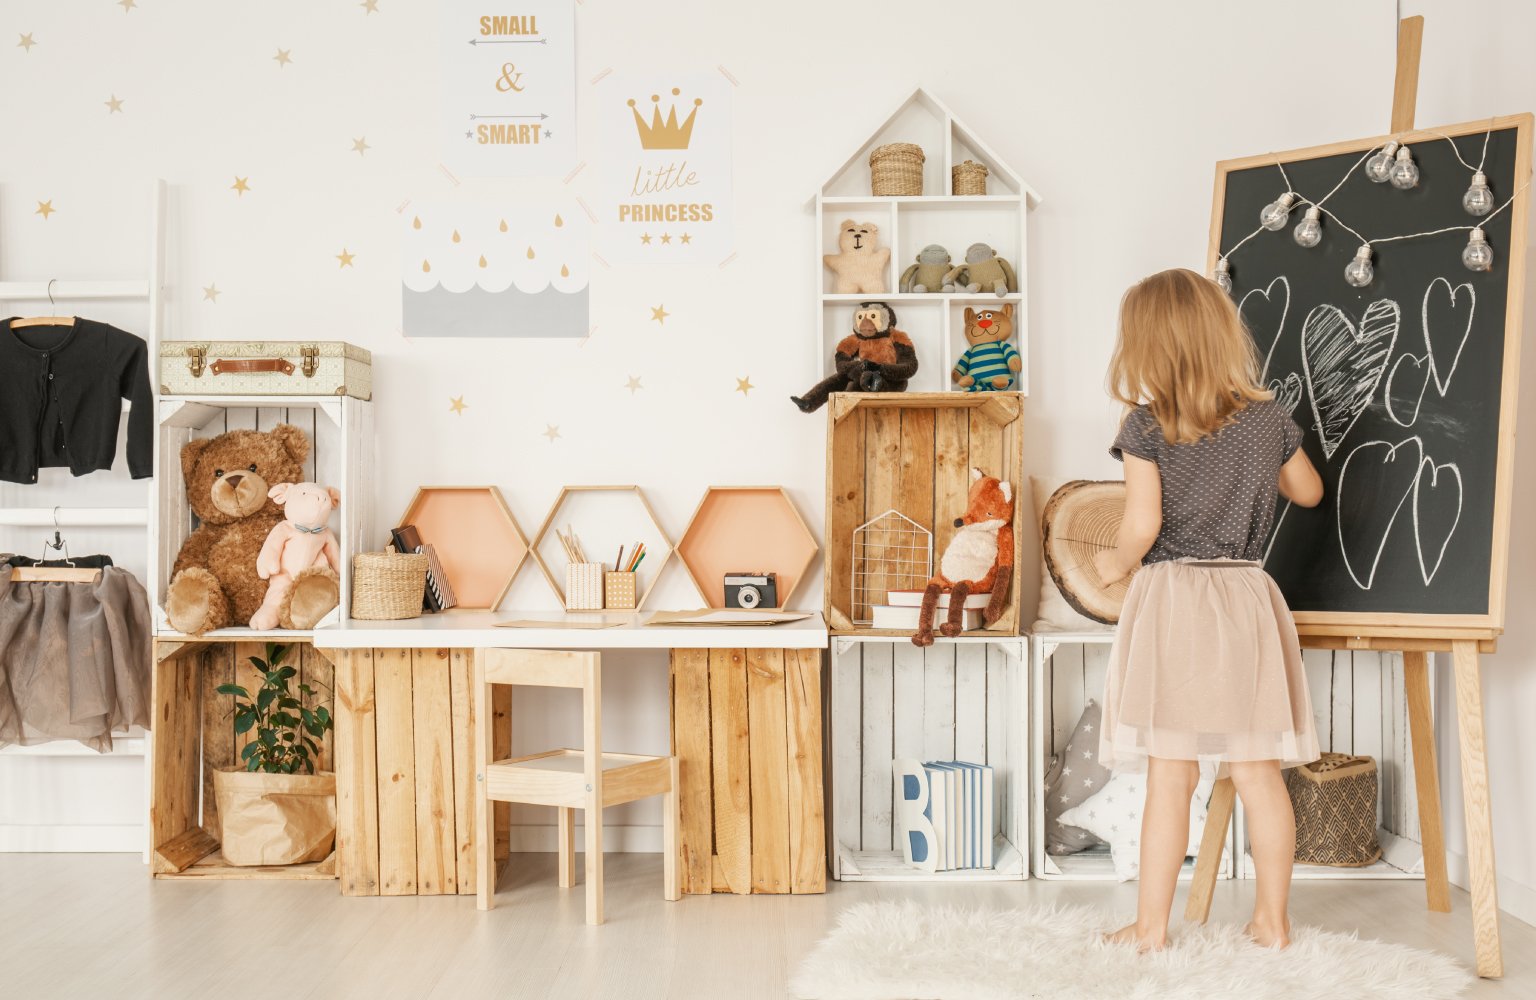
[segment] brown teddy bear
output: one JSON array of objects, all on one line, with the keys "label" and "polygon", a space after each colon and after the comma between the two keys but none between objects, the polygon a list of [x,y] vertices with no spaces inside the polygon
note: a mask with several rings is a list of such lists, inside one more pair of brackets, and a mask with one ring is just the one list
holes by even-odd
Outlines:
[{"label": "brown teddy bear", "polygon": [[[285,519],[283,509],[268,496],[276,484],[300,482],[305,478],[302,464],[310,450],[310,442],[300,428],[281,423],[269,431],[234,430],[209,439],[195,439],[183,446],[180,457],[188,502],[201,523],[184,542],[174,564],[164,603],[171,625],[184,634],[199,634],[214,629],[247,624],[262,605],[268,585],[258,574],[257,558],[271,530]],[[291,603],[297,605],[324,604],[294,594]],[[294,621],[291,627],[308,628],[315,623]],[[316,585],[334,587],[333,581],[317,580]]]}]

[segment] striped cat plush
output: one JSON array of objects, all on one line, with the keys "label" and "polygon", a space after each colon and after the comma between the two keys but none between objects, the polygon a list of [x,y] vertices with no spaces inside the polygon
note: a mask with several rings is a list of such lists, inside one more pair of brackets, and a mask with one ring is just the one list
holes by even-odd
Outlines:
[{"label": "striped cat plush", "polygon": [[1022,359],[1019,352],[1009,341],[1014,332],[1013,323],[1014,305],[1005,303],[1000,309],[984,309],[979,312],[969,306],[964,310],[965,334],[969,346],[952,370],[952,380],[956,385],[971,392],[1008,390],[1014,386],[1016,374],[1022,369]]}]

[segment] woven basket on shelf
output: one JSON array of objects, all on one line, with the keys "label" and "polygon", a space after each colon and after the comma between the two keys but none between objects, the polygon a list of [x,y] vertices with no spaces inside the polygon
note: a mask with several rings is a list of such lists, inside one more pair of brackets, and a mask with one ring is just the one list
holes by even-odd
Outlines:
[{"label": "woven basket on shelf", "polygon": [[925,156],[920,146],[909,143],[893,143],[878,147],[872,151],[870,158],[872,194],[879,196],[916,196],[923,194],[923,167]]},{"label": "woven basket on shelf", "polygon": [[392,548],[384,552],[357,553],[353,559],[352,618],[366,620],[399,620],[419,617],[422,613],[428,563],[426,554],[398,553]]},{"label": "woven basket on shelf", "polygon": [[966,160],[952,167],[952,194],[960,196],[986,195],[987,189],[988,167],[970,160]]},{"label": "woven basket on shelf", "polygon": [[1382,854],[1377,835],[1378,772],[1376,762],[1371,758],[1328,752],[1317,761],[1287,770],[1286,781],[1296,819],[1296,862],[1345,867],[1359,867],[1374,863]]}]

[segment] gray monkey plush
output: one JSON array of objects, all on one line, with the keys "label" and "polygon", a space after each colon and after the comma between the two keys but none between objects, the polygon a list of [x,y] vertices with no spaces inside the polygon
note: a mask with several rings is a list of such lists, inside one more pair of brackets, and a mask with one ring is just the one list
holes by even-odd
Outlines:
[{"label": "gray monkey plush", "polygon": [[977,293],[984,289],[993,292],[1000,297],[1018,290],[1017,278],[1008,260],[997,256],[996,251],[985,243],[976,243],[967,248],[965,262],[948,271],[943,279],[946,284],[953,282],[960,289],[970,293]]},{"label": "gray monkey plush", "polygon": [[916,262],[902,273],[898,291],[921,293],[940,291],[949,292],[956,290],[954,284],[946,281],[945,277],[950,268],[951,256],[945,248],[937,244],[931,244],[924,247],[916,257]]}]

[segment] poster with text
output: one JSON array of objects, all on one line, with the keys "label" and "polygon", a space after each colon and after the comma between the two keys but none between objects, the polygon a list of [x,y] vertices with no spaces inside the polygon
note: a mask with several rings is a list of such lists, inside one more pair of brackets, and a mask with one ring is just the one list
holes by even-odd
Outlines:
[{"label": "poster with text", "polygon": [[447,164],[459,173],[478,176],[561,175],[574,167],[576,149],[574,23],[573,0],[523,0],[512,11],[476,0],[442,0],[442,130]]},{"label": "poster with text", "polygon": [[630,73],[609,75],[596,88],[602,137],[599,254],[610,263],[717,263],[732,253],[731,87],[722,75],[709,73],[645,74]]},{"label": "poster with text", "polygon": [[402,329],[407,337],[518,337],[583,338],[589,335],[589,262],[591,257],[590,222],[575,205],[516,207],[463,202],[412,203],[403,212],[402,263],[403,298]]}]

